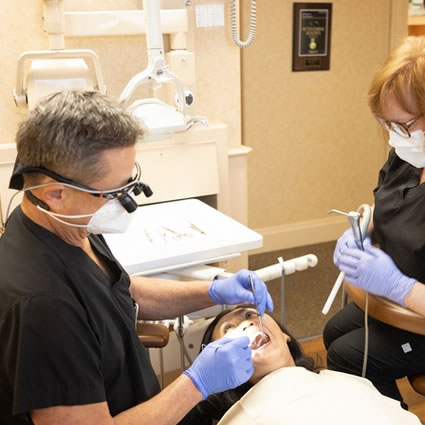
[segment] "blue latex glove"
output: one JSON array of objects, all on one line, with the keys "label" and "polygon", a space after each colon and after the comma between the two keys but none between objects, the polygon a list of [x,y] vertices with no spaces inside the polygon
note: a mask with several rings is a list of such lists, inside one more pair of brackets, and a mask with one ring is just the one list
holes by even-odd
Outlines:
[{"label": "blue latex glove", "polygon": [[345,233],[340,239],[344,238],[340,245],[338,240],[338,243],[334,255],[334,262],[341,271],[345,273],[345,279],[350,283],[373,294],[385,297],[405,307],[404,299],[417,280],[404,275],[398,268],[393,261],[390,256],[380,249],[373,247],[371,244],[370,238],[366,238],[363,243],[365,251],[361,251]]},{"label": "blue latex glove", "polygon": [[260,315],[264,315],[265,309],[273,312],[273,302],[265,284],[254,272],[246,270],[240,270],[239,272],[226,279],[218,280],[213,280],[209,288],[209,295],[216,304],[231,304],[248,303],[255,304],[254,296],[252,292],[249,276],[252,275],[255,291],[255,298],[258,304],[258,308]]},{"label": "blue latex glove", "polygon": [[190,378],[202,394],[204,400],[211,394],[220,392],[237,387],[245,382],[251,377],[254,370],[251,357],[250,341],[247,336],[232,339],[224,337],[209,344],[204,348],[195,360],[190,368],[183,372]]}]

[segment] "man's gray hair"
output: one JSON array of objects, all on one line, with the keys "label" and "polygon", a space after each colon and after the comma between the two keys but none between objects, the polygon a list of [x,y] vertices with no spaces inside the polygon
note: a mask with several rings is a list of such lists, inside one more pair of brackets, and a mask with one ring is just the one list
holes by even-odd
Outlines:
[{"label": "man's gray hair", "polygon": [[139,138],[143,138],[144,131],[138,123],[125,109],[112,99],[95,91],[76,91],[72,90],[55,93],[42,98],[24,121],[20,124],[16,137],[18,155],[17,159],[20,164],[27,166],[42,167],[82,184],[88,184],[92,181],[102,178],[111,170],[102,169],[101,153],[106,150],[134,146]]}]

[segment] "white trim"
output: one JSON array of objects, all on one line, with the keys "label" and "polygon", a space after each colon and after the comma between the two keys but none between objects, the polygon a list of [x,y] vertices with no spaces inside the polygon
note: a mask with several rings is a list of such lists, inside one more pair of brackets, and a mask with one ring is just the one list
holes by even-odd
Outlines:
[{"label": "white trim", "polygon": [[239,145],[241,146],[230,148],[228,151],[228,153],[229,157],[233,157],[242,156],[249,154],[252,150],[252,148],[244,145]]},{"label": "white trim", "polygon": [[[146,28],[144,10],[112,10],[110,11],[67,11],[64,13],[65,29],[65,37],[72,37],[109,36],[116,35],[137,35],[146,33]],[[163,34],[184,33],[188,33],[188,22],[187,11],[184,9],[168,9],[160,11],[160,30]]]},{"label": "white trim", "polygon": [[5,144],[0,143],[0,165],[5,165],[14,164],[16,157],[16,144],[14,143],[3,143]]},{"label": "white trim", "polygon": [[389,26],[389,51],[391,51],[400,44],[403,40],[408,34],[408,2],[406,1],[402,2],[398,0],[391,0],[390,3]]},{"label": "white trim", "polygon": [[[16,157],[17,152],[15,143],[0,143],[0,208],[2,208],[3,217],[5,218],[7,206],[12,195],[17,192],[14,190],[8,189],[9,183]],[[21,195],[16,197],[12,208],[20,201]]]},{"label": "white trim", "polygon": [[349,226],[346,218],[335,216],[332,217],[289,224],[256,229],[253,230],[263,236],[263,247],[249,251],[250,255],[275,251],[302,246],[332,241],[336,240]]}]

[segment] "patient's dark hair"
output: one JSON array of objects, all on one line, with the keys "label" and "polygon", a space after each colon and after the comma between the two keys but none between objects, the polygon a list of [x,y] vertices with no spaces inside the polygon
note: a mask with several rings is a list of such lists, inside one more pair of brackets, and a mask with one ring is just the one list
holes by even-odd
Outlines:
[{"label": "patient's dark hair", "polygon": [[[254,385],[247,382],[238,387],[209,396],[207,399],[198,404],[195,409],[205,420],[197,423],[202,424],[212,424],[214,420],[218,421],[234,403],[241,399],[246,392]],[[303,367],[309,371],[316,372],[321,368],[316,366],[313,359],[305,355],[300,344],[282,324],[278,323],[282,331],[290,337],[288,344],[289,350],[294,360],[296,366]],[[224,310],[210,323],[205,332],[201,344],[201,351],[203,346],[212,342],[212,335],[215,327],[221,318],[234,310]],[[235,308],[241,308],[254,307],[251,305],[242,305]]]}]

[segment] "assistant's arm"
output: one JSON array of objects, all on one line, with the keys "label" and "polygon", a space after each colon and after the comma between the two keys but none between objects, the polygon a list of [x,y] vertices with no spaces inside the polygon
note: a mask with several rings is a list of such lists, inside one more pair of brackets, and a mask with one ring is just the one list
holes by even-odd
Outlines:
[{"label": "assistant's arm", "polygon": [[390,256],[380,249],[371,245],[370,238],[366,238],[364,242],[364,251],[360,250],[357,246],[350,229],[338,240],[334,255],[334,263],[341,271],[345,273],[345,279],[350,283],[373,294],[385,297],[420,314],[425,316],[425,285],[413,278],[408,277],[401,272]]},{"label": "assistant's arm", "polygon": [[404,304],[405,302],[406,307],[424,316],[425,316],[425,284],[419,282],[415,282],[415,283],[404,299]]}]

